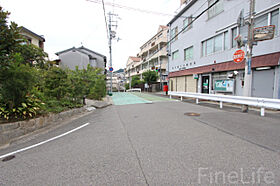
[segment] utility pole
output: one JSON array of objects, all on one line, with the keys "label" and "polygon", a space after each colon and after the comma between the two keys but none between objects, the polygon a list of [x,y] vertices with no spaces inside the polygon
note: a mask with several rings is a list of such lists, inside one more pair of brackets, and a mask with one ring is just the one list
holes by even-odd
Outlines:
[{"label": "utility pole", "polygon": [[[251,64],[252,60],[253,42],[253,32],[254,26],[255,8],[255,0],[250,0],[249,21],[248,19],[248,29],[247,54],[247,59],[245,65],[245,72],[244,83],[243,96],[251,97],[252,79]],[[248,112],[248,105],[243,105],[242,107],[242,111],[244,112]]]},{"label": "utility pole", "polygon": [[131,83],[132,79],[130,74],[131,74],[130,70],[131,72],[131,68],[129,68],[129,89],[131,89]]},{"label": "utility pole", "polygon": [[[108,27],[109,31],[109,46],[110,60],[110,64],[109,68],[112,67],[112,40],[116,38],[116,32],[112,30],[112,27],[116,27],[117,29],[117,21],[113,21],[113,16],[119,16],[116,14],[114,14],[110,12],[108,13],[109,17],[109,23]],[[112,85],[113,71],[110,71],[110,88],[109,92],[112,93]]]}]

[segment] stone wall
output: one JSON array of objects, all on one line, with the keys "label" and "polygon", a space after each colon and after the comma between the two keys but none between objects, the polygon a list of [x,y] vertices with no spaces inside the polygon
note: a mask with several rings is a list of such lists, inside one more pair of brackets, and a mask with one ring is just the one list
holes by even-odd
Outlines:
[{"label": "stone wall", "polygon": [[12,142],[10,141],[19,137],[27,134],[44,127],[47,126],[51,125],[58,121],[61,121],[65,119],[73,116],[79,113],[85,112],[85,108],[77,108],[79,109],[74,109],[56,114],[51,114],[37,118],[28,120],[29,121],[20,121],[12,123],[10,123],[0,124],[0,146]]}]

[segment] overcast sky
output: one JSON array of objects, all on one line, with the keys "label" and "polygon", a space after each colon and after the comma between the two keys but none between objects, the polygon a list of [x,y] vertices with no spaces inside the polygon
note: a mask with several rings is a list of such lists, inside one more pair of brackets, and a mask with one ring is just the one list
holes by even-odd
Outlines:
[{"label": "overcast sky", "polygon": [[[45,50],[49,55],[51,60],[58,58],[54,53],[73,47],[79,47],[82,45],[92,50],[107,56],[109,63],[109,56],[108,43],[102,5],[84,0],[0,0],[0,6],[11,13],[9,20],[16,22],[19,26],[23,26],[40,35],[44,35],[46,40],[45,45]],[[121,17],[118,21],[117,36],[122,40],[113,42],[113,64],[114,70],[125,67],[126,62],[129,56],[135,56],[140,50],[140,46],[156,34],[159,25],[166,25],[173,17],[154,14],[149,14],[132,10],[122,9],[105,5],[106,13],[113,11]],[[114,3],[120,5],[169,14],[174,15],[180,4],[180,0],[104,0],[105,3]]]}]

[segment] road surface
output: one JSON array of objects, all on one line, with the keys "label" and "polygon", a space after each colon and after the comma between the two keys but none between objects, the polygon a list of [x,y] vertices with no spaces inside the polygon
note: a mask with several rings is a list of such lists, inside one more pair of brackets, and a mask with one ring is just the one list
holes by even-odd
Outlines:
[{"label": "road surface", "polygon": [[[0,160],[0,185],[201,185],[226,185],[233,184],[238,185],[247,184],[264,185],[269,184],[280,185],[280,124],[279,114],[272,114],[267,117],[261,117],[256,113],[245,114],[236,109],[227,109],[221,110],[214,106],[192,104],[187,102],[171,101],[165,98],[145,94],[133,93],[126,96],[122,94],[115,94],[113,98],[117,104],[106,108],[97,110],[83,117],[70,122],[57,128],[14,144],[0,151],[0,156],[48,140],[84,125],[89,124],[73,132],[33,148],[15,154],[15,158],[4,162]],[[186,116],[190,112],[197,113],[201,116]],[[135,97],[135,104],[130,98]]]}]

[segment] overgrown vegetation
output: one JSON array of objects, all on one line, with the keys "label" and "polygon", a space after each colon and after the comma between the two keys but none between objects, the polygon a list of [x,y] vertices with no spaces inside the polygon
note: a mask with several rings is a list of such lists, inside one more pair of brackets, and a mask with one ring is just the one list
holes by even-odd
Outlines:
[{"label": "overgrown vegetation", "polygon": [[89,66],[85,69],[72,71],[63,69],[53,66],[49,66],[46,60],[47,54],[41,49],[31,44],[27,44],[27,42],[20,34],[20,28],[13,21],[9,26],[7,20],[9,13],[0,8],[0,94],[0,117],[7,120],[24,119],[35,117],[36,115],[51,112],[60,112],[70,108],[81,107],[84,95],[89,98],[99,100],[106,95],[106,86],[105,77],[101,69],[97,69]]}]

